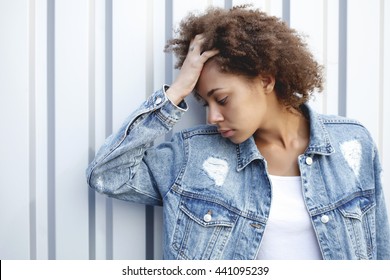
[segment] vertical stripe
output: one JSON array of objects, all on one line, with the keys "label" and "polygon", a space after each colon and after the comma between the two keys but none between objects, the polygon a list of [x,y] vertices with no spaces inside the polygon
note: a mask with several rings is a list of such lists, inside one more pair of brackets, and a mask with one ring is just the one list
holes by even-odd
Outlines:
[{"label": "vertical stripe", "polygon": [[113,203],[112,198],[108,197],[106,197],[106,259],[109,260],[113,260]]},{"label": "vertical stripe", "polygon": [[[165,13],[165,40],[167,41],[172,38],[173,22],[173,0],[166,0]],[[165,54],[165,80],[168,84],[172,83],[173,79],[173,57],[171,52]]]},{"label": "vertical stripe", "polygon": [[113,68],[113,48],[112,44],[113,36],[113,14],[112,16],[113,11],[112,4],[113,6],[112,0],[106,0],[105,31],[105,47],[106,53],[105,57],[106,73],[106,87],[105,98],[106,120],[105,127],[106,133],[106,137],[112,134],[113,127],[113,72],[112,74]]},{"label": "vertical stripe", "polygon": [[37,257],[37,247],[36,224],[36,103],[35,77],[36,79],[35,70],[35,0],[31,0],[29,3],[29,197],[30,202],[29,209],[30,239],[30,259],[34,261]]},{"label": "vertical stripe", "polygon": [[284,22],[286,22],[289,26],[290,24],[290,17],[291,11],[290,4],[290,0],[283,0],[282,14],[282,18]]},{"label": "vertical stripe", "polygon": [[385,19],[385,12],[384,0],[380,0],[380,30],[379,37],[380,35],[379,50],[379,93],[378,116],[378,125],[379,129],[378,142],[378,151],[382,159],[383,157],[383,141],[384,135],[383,131],[384,127],[384,107],[383,109],[384,101],[384,62],[385,56],[384,58],[385,26],[384,27]]},{"label": "vertical stripe", "polygon": [[47,143],[48,168],[47,172],[48,188],[48,258],[51,260],[56,258],[56,235],[55,218],[56,214],[55,203],[55,174],[56,176],[55,167],[55,0],[47,0],[47,75],[47,130],[48,128],[47,137]]},{"label": "vertical stripe", "polygon": [[[165,41],[167,41],[172,38],[173,24],[173,0],[166,0],[165,5]],[[165,53],[165,83],[170,84],[173,82],[173,57],[172,52],[168,52],[170,53]],[[165,139],[166,140],[168,141],[172,136],[172,129],[170,132],[166,134]]]},{"label": "vertical stripe", "polygon": [[224,7],[226,9],[231,9],[233,6],[233,0],[225,0]]},{"label": "vertical stripe", "polygon": [[323,61],[324,71],[323,73],[325,82],[324,83],[324,93],[322,96],[323,100],[322,105],[322,113],[326,114],[328,110],[327,93],[327,74],[328,54],[328,2],[324,0],[323,5],[323,45],[322,43],[323,51]]},{"label": "vertical stripe", "polygon": [[[90,162],[94,159],[95,153],[95,0],[89,0],[89,37],[88,46],[89,50],[88,67],[88,80],[89,97],[88,104],[89,116],[88,125],[89,129],[88,138],[89,145],[88,156],[88,161]],[[96,230],[95,215],[96,217],[95,191],[88,187],[88,215],[89,231],[88,229],[89,237],[89,259],[96,259]]]},{"label": "vertical stripe", "polygon": [[[105,94],[105,110],[106,116],[105,127],[106,137],[112,134],[113,126],[113,75],[112,71],[113,67],[113,49],[112,44],[113,34],[113,15],[112,0],[106,0],[105,5],[106,9],[105,20],[105,63],[106,67],[105,74],[106,83]],[[107,197],[106,200],[106,259],[111,260],[113,259],[113,203],[111,198]]]},{"label": "vertical stripe", "polygon": [[347,99],[347,12],[348,14],[347,5],[347,0],[340,0],[339,3],[339,66],[338,89],[339,98],[338,103],[338,114],[342,116],[346,116],[347,112],[346,113],[347,103],[346,105]]},{"label": "vertical stripe", "polygon": [[145,223],[146,234],[145,241],[146,239],[145,246],[145,256],[146,260],[153,260],[154,258],[154,207],[152,206],[145,206],[145,210],[146,224]]},{"label": "vertical stripe", "polygon": [[145,98],[152,94],[154,87],[154,39],[153,41],[154,35],[153,29],[154,19],[154,6],[152,0],[147,0],[147,4],[146,8],[147,16],[146,25],[147,23],[146,32],[146,54],[145,58],[146,64],[145,71],[146,69],[145,78],[146,83],[145,90],[146,88]]},{"label": "vertical stripe", "polygon": [[[154,9],[152,0],[147,0],[146,7],[147,16],[146,23],[146,54],[145,58],[146,64],[145,71],[146,69],[145,78],[146,83],[145,88],[146,89],[145,96],[146,97],[153,92],[154,78],[154,55],[153,57],[154,50],[153,45],[153,40],[154,34],[153,29]],[[146,234],[145,251],[146,260],[150,260],[154,259],[154,206],[145,206],[145,230]]]}]

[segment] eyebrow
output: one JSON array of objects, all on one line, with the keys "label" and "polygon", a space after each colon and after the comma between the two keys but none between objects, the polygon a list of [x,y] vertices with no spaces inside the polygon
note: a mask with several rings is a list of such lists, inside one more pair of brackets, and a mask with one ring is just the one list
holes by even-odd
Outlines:
[{"label": "eyebrow", "polygon": [[213,95],[215,91],[220,90],[223,88],[215,88],[211,90],[207,93],[207,97],[209,97]]}]

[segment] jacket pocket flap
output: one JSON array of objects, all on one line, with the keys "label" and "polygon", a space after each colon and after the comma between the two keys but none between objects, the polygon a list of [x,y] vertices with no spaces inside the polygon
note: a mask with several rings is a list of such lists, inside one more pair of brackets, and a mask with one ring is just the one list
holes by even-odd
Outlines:
[{"label": "jacket pocket flap", "polygon": [[350,200],[338,207],[339,211],[341,212],[344,217],[359,219],[360,220],[363,215],[369,210],[376,205],[375,204],[374,194],[368,194],[370,195],[358,196],[356,197],[351,200]]},{"label": "jacket pocket flap", "polygon": [[180,205],[180,209],[191,219],[200,225],[206,227],[220,226],[229,227],[233,227],[233,226],[239,215],[231,211],[221,205],[212,202],[199,199],[189,198],[183,198]]}]

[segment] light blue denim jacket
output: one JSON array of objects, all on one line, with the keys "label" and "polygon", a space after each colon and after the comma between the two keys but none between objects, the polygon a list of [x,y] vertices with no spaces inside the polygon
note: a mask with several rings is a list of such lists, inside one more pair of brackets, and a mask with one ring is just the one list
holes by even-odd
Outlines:
[{"label": "light blue denim jacket", "polygon": [[[154,94],[127,119],[119,131],[108,138],[87,170],[88,184],[97,191],[122,200],[151,205],[162,205],[164,221],[163,236],[164,259],[255,259],[259,250],[272,203],[272,187],[267,170],[267,162],[259,152],[252,137],[238,146],[220,135],[215,126],[204,125],[175,134],[172,140],[152,148],[152,142],[172,128],[188,108],[184,101],[178,107],[169,102],[162,88]],[[339,117],[320,115],[304,105],[304,109],[310,122],[310,142],[305,153],[298,157],[302,181],[302,192],[319,244],[324,259],[390,259],[390,233],[380,175],[381,171],[377,150],[367,130],[358,122]]]}]

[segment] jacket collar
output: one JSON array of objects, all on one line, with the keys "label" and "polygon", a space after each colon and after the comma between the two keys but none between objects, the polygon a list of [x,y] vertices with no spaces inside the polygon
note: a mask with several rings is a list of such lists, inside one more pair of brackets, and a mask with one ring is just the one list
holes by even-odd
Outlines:
[{"label": "jacket collar", "polygon": [[[309,119],[310,125],[310,139],[309,144],[304,154],[313,154],[328,155],[333,154],[335,150],[332,145],[330,141],[328,132],[325,127],[323,118],[310,107],[305,103],[301,108],[305,116]],[[253,137],[251,137],[242,143],[237,145],[237,171],[239,171],[246,167],[250,162],[257,159],[261,160],[265,160],[257,148]]]},{"label": "jacket collar", "polygon": [[332,145],[330,139],[327,129],[325,127],[325,123],[323,118],[321,114],[316,113],[313,109],[306,104],[304,104],[301,108],[303,112],[310,122],[310,141],[308,146],[304,154],[314,154],[329,155],[335,152],[335,150]]}]

